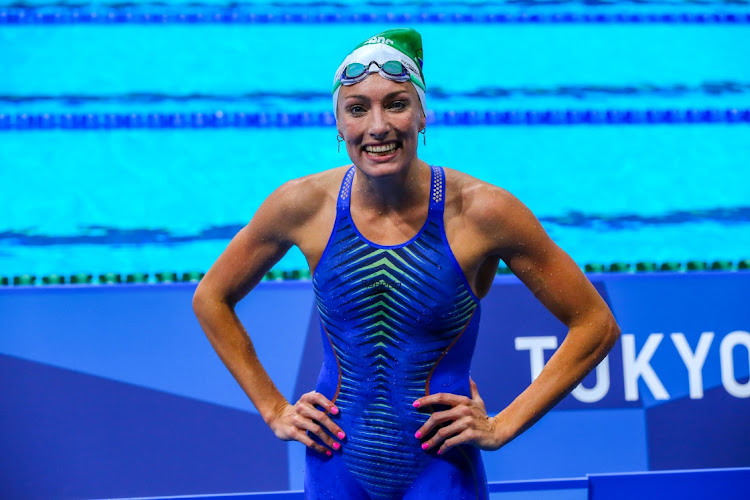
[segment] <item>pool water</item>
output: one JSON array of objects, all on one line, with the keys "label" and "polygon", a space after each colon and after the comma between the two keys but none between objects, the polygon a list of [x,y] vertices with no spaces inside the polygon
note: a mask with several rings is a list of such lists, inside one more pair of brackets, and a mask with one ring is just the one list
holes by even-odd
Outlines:
[{"label": "pool water", "polygon": [[[5,203],[0,223],[0,275],[206,270],[269,193],[286,180],[347,163],[346,154],[336,152],[336,129],[332,127],[73,130],[0,130],[0,198]],[[510,190],[533,210],[553,238],[581,264],[590,262],[742,259],[750,256],[750,123],[540,126],[428,126],[426,146],[420,146],[420,156],[428,162],[462,170]],[[0,25],[0,115],[86,113],[329,112],[332,72],[349,47],[388,26],[370,23],[290,24],[37,25]],[[429,110],[548,110],[750,109],[750,25],[640,24],[432,24],[417,25],[424,38]],[[277,265],[281,270],[306,267],[302,255],[294,250]],[[449,12],[467,8],[469,3],[447,2],[430,6]]]}]

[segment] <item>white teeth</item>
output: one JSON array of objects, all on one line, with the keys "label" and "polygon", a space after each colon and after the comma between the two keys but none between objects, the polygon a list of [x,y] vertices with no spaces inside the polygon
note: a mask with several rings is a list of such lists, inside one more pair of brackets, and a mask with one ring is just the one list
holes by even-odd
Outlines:
[{"label": "white teeth", "polygon": [[386,145],[371,145],[365,146],[365,150],[370,153],[384,153],[392,151],[396,149],[396,143],[391,143]]}]

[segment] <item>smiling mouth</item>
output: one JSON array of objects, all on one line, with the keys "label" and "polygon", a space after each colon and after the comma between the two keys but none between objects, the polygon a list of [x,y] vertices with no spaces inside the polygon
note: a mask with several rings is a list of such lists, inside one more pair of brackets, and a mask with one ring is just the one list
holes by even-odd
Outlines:
[{"label": "smiling mouth", "polygon": [[394,152],[400,145],[396,142],[386,144],[382,145],[368,145],[364,147],[365,151],[369,154],[373,156],[386,156]]}]

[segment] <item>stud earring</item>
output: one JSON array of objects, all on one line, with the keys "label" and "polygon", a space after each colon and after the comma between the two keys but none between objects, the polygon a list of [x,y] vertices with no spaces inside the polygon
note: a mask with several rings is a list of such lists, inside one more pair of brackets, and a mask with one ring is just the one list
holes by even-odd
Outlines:
[{"label": "stud earring", "polygon": [[337,152],[340,153],[340,145],[343,140],[344,142],[344,138],[339,134],[337,136]]}]

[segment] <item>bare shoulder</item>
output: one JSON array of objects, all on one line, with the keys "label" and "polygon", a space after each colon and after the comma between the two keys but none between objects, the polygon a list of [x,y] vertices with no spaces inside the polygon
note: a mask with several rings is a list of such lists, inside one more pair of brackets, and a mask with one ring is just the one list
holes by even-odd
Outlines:
[{"label": "bare shoulder", "polygon": [[484,181],[465,173],[445,167],[446,176],[447,196],[446,202],[452,213],[459,216],[467,221],[483,225],[488,224],[503,224],[518,215],[518,211],[528,211],[527,207],[517,198],[507,190]]},{"label": "bare shoulder", "polygon": [[254,219],[260,218],[260,222],[267,220],[279,230],[287,232],[307,223],[328,206],[335,205],[340,184],[347,169],[346,165],[342,166],[287,181],[277,188],[263,203],[256,213]]},{"label": "bare shoulder", "polygon": [[337,198],[339,186],[348,167],[343,166],[323,171],[287,181],[277,188],[269,198],[272,202],[283,204],[285,209],[291,214],[303,215],[314,210],[327,201]]},{"label": "bare shoulder", "polygon": [[527,244],[539,243],[547,237],[538,220],[527,206],[507,190],[458,171],[446,168],[446,214],[451,217],[455,217],[466,236],[476,242],[483,242],[487,252],[491,254],[501,254]]}]

